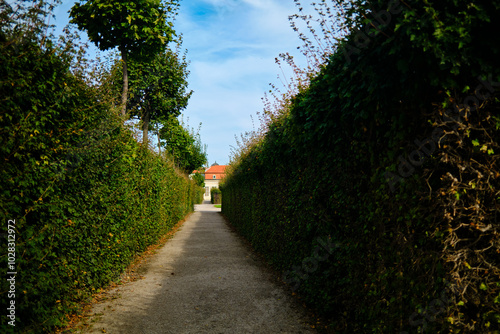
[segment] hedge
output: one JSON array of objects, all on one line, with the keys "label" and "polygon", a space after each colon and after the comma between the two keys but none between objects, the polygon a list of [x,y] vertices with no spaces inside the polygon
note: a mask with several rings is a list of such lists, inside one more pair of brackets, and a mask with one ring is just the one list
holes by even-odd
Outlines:
[{"label": "hedge", "polygon": [[214,204],[220,204],[222,199],[221,198],[221,190],[218,188],[213,187],[210,192],[211,196],[211,203]]},{"label": "hedge", "polygon": [[[496,17],[500,16],[500,2],[480,1],[464,12],[465,4],[450,0],[433,4],[426,2],[373,1],[368,5],[355,0],[353,28],[306,90],[295,96],[288,111],[271,123],[264,137],[234,160],[223,185],[223,214],[283,276],[283,280],[322,316],[328,319],[330,329],[337,333],[498,332],[500,328],[499,210],[500,108],[500,88],[499,48],[484,38],[484,33],[497,28]],[[359,45],[360,32],[368,32],[380,11],[392,14],[380,32],[370,33],[369,43]]]},{"label": "hedge", "polygon": [[[48,42],[42,47],[35,41],[26,40],[21,43],[8,41],[0,33],[0,94],[2,102],[0,117],[0,206],[3,228],[16,248],[2,247],[2,267],[11,272],[15,282],[12,286],[4,275],[1,287],[1,305],[8,305],[15,301],[15,327],[8,324],[5,307],[0,328],[2,332],[48,332],[65,323],[67,314],[78,311],[79,302],[86,301],[91,294],[118,277],[135,256],[154,243],[194,207],[196,185],[164,158],[139,144],[131,132],[115,114],[112,100],[107,99],[102,90],[88,84],[69,70],[69,64],[55,47]],[[7,264],[7,251],[16,254]]]}]

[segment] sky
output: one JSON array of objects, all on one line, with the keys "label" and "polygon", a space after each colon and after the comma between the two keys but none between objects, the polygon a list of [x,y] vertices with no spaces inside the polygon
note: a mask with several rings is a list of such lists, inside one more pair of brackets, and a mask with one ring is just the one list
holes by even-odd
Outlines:
[{"label": "sky", "polygon": [[[283,85],[277,77],[282,72],[274,60],[281,53],[290,52],[300,64],[302,60],[297,48],[301,43],[296,32],[290,27],[288,16],[298,12],[293,0],[181,0],[178,15],[174,24],[174,29],[183,36],[183,48],[187,50],[190,74],[188,78],[189,89],[194,91],[187,108],[183,112],[183,118],[190,127],[197,129],[201,122],[200,134],[202,142],[207,145],[209,165],[215,162],[221,165],[229,163],[231,148],[237,146],[235,136],[260,127],[255,114],[265,108],[261,99],[270,88],[269,84]],[[74,1],[63,0],[62,4],[54,11],[58,31],[67,24],[70,9]]]}]

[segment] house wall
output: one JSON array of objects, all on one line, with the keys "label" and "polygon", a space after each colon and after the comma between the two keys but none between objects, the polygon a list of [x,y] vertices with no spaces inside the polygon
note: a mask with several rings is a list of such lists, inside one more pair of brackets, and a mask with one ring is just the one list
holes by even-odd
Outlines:
[{"label": "house wall", "polygon": [[[210,200],[210,189],[214,187],[218,188],[220,180],[216,179],[206,179],[205,182],[205,189],[204,200]],[[208,186],[208,191],[207,189]]]}]

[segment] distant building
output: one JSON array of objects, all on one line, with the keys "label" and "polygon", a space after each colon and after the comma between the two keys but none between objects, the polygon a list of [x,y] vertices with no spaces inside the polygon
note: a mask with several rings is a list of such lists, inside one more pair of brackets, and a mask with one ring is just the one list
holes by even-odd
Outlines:
[{"label": "distant building", "polygon": [[219,184],[221,180],[225,177],[225,170],[227,166],[225,165],[219,165],[215,162],[212,166],[205,170],[205,189],[204,200],[210,200],[210,192],[211,188],[219,188]]}]

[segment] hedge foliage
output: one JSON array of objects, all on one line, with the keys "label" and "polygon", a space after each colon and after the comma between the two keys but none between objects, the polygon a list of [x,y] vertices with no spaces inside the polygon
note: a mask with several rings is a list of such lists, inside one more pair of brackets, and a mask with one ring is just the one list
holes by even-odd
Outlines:
[{"label": "hedge foliage", "polygon": [[222,198],[221,194],[221,190],[218,188],[212,187],[210,191],[211,199],[211,203],[214,204],[221,204]]},{"label": "hedge foliage", "polygon": [[[46,332],[65,323],[65,315],[76,310],[79,302],[86,300],[89,295],[118,277],[135,256],[156,241],[193,208],[198,187],[166,160],[138,143],[131,132],[116,114],[113,102],[106,94],[106,85],[93,85],[71,70],[72,56],[61,47],[28,36],[19,39],[0,30],[0,211],[2,218],[2,231],[7,231],[8,220],[15,220],[15,265],[7,271],[15,271],[15,298],[8,298],[9,282],[3,277],[1,287],[1,306],[15,300],[15,328],[7,324],[8,318],[2,314],[1,332]],[[2,268],[7,268],[7,242],[2,242]]]},{"label": "hedge foliage", "polygon": [[396,333],[445,332],[496,333],[500,332],[500,225],[497,217],[500,207],[500,94],[499,37],[487,34],[498,29],[500,1],[477,1],[473,4],[455,1],[397,1],[354,1],[345,13],[352,31],[339,44],[327,63],[311,81],[309,87],[294,97],[288,110],[270,124],[264,137],[234,159],[222,188],[223,212],[234,226],[282,273],[285,282],[330,321],[330,330],[341,333]]}]

